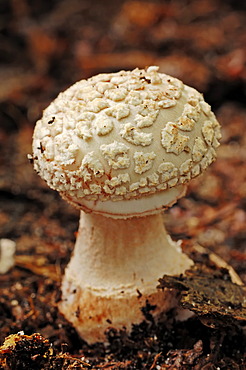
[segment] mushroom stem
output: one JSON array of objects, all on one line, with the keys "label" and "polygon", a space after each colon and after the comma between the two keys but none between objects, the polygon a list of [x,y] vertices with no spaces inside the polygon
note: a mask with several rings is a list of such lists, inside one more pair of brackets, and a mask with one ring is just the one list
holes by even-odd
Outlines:
[{"label": "mushroom stem", "polygon": [[[83,338],[89,342],[105,339],[104,332],[111,323],[114,328],[120,329],[124,328],[131,329],[131,323],[140,323],[144,318],[140,308],[145,306],[147,300],[152,304],[161,306],[153,311],[154,316],[160,312],[166,311],[175,305],[175,299],[169,299],[168,292],[159,292],[156,288],[159,278],[166,274],[172,275],[181,274],[192,265],[192,261],[181,251],[178,243],[173,242],[166,232],[161,214],[147,216],[139,218],[124,219],[113,219],[98,215],[81,212],[79,231],[73,255],[65,273],[62,288],[64,298],[60,304],[61,311],[71,321]],[[71,312],[75,313],[71,320]]]}]

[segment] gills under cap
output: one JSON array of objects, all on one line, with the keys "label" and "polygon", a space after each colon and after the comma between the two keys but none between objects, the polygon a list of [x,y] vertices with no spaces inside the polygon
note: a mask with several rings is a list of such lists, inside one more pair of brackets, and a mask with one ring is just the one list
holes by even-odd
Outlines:
[{"label": "gills under cap", "polygon": [[153,213],[163,206],[170,205],[182,195],[186,184],[209,166],[216,157],[215,149],[219,146],[220,127],[209,105],[204,101],[203,96],[194,89],[183,84],[180,80],[158,72],[158,67],[152,66],[145,70],[121,71],[117,73],[100,74],[89,79],[79,81],[58,96],[44,112],[42,119],[38,121],[34,132],[33,151],[34,167],[50,187],[58,191],[67,200],[82,209],[92,211],[114,217],[124,217]]}]

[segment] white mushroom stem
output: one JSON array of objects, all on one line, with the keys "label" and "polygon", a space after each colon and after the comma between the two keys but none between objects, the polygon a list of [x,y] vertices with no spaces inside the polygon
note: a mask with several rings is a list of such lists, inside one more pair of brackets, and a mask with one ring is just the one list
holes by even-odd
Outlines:
[{"label": "white mushroom stem", "polygon": [[62,286],[63,298],[60,304],[60,309],[67,319],[72,323],[83,338],[90,343],[105,340],[104,331],[111,326],[117,329],[125,328],[130,331],[132,323],[138,324],[145,318],[140,308],[145,306],[147,301],[158,307],[151,313],[155,316],[175,306],[175,296],[168,291],[157,291],[158,280],[163,274],[178,275],[182,273],[194,263],[181,251],[178,243],[173,242],[166,232],[161,214],[123,220],[107,218],[103,216],[81,212],[80,226],[73,256],[66,270]]}]

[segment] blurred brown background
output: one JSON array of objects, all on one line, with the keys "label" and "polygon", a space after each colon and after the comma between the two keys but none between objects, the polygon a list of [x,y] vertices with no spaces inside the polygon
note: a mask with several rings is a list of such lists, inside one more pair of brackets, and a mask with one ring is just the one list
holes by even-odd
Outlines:
[{"label": "blurred brown background", "polygon": [[245,100],[245,47],[246,43],[245,20],[246,5],[244,1],[222,0],[215,0],[128,1],[51,0],[47,1],[37,0],[1,0],[0,5],[0,51],[1,61],[0,72],[1,80],[0,97],[2,105],[2,124],[10,129],[18,127],[23,114],[31,124],[40,116],[42,110],[58,92],[79,79],[104,71],[116,71],[122,68],[129,69],[137,66],[142,67],[152,64],[159,64],[162,71],[178,77],[203,92],[216,109],[225,101],[236,101],[242,104]]}]

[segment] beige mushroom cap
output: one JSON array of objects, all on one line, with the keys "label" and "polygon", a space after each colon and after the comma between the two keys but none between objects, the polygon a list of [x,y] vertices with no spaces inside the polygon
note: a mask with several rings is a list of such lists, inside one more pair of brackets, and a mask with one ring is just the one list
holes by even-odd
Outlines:
[{"label": "beige mushroom cap", "polygon": [[62,197],[81,209],[117,218],[151,214],[157,212],[163,207],[171,205],[184,193],[187,183],[208,167],[215,159],[220,137],[220,127],[209,105],[204,101],[203,96],[194,89],[183,84],[180,80],[158,72],[158,67],[153,66],[145,70],[121,71],[117,73],[102,74],[78,82],[59,95],[44,112],[42,119],[38,121],[34,132],[33,149],[34,167],[51,188],[59,191]]}]

